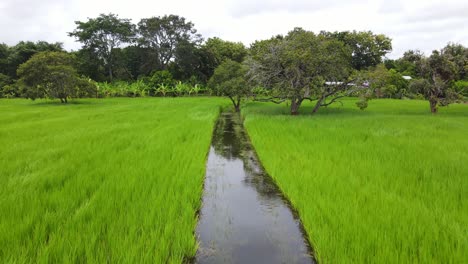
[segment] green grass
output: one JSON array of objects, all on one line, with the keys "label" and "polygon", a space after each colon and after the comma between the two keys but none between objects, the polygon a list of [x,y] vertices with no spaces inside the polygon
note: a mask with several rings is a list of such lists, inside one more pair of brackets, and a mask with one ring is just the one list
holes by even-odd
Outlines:
[{"label": "green grass", "polygon": [[447,108],[442,108],[437,116],[430,115],[428,103],[422,101],[376,100],[370,102],[367,110],[361,111],[355,107],[353,100],[346,100],[343,108],[339,105],[321,110],[314,116],[304,114],[311,111],[311,105],[306,105],[301,116],[290,117],[287,107],[260,103],[251,103],[243,110],[247,130],[263,164],[298,211],[319,261],[324,263],[465,263],[468,259],[468,105],[451,105]]},{"label": "green grass", "polygon": [[200,207],[206,157],[210,142],[215,119],[224,100],[209,98],[189,98],[171,99],[140,98],[132,99],[80,100],[72,104],[64,105],[44,101],[10,100],[0,100],[0,263],[144,263],[181,263],[185,257],[194,256],[196,249],[194,231],[197,222],[196,212]]}]

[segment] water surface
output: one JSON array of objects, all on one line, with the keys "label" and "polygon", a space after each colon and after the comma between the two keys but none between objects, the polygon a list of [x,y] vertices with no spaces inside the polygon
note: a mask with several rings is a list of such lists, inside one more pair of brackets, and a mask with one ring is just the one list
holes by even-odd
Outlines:
[{"label": "water surface", "polygon": [[196,263],[314,263],[310,253],[310,247],[304,237],[300,222],[291,209],[276,185],[269,176],[265,174],[259,163],[242,125],[239,115],[231,112],[223,112],[217,122],[208,157],[203,202],[197,232],[200,246],[196,256]]}]

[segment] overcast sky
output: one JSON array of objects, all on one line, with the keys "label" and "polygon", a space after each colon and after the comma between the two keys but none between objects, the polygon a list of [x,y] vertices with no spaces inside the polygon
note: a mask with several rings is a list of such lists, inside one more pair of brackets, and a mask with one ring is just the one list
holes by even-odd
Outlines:
[{"label": "overcast sky", "polygon": [[400,1],[377,0],[372,2],[364,0],[195,0],[123,0],[0,0],[0,41],[12,45],[21,40],[63,42],[66,49],[77,49],[81,46],[66,34],[75,28],[74,20],[86,21],[87,17],[95,17],[102,13],[114,13],[123,18],[131,18],[135,24],[142,18],[172,14],[181,15],[194,23],[197,30],[206,38],[216,36],[233,41],[240,41],[247,45],[255,40],[268,38],[277,34],[284,34],[295,27],[299,27],[316,32],[323,30],[331,31],[356,30],[371,30],[376,33],[382,33],[392,38],[393,52],[387,57],[394,58],[401,56],[403,52],[409,49],[419,49],[428,54],[434,49],[441,49],[448,41],[460,43],[468,47],[468,2],[464,0],[422,0]]}]

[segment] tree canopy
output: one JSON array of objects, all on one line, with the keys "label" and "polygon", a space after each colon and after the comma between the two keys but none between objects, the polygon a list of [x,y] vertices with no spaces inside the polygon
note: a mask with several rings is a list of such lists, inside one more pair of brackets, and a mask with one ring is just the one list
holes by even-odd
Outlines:
[{"label": "tree canopy", "polygon": [[254,42],[251,48],[251,56],[249,60],[250,69],[249,74],[253,80],[271,90],[272,98],[260,99],[264,101],[282,102],[287,100],[291,102],[291,114],[296,115],[301,105],[304,100],[316,101],[313,113],[317,112],[320,107],[329,105],[338,99],[359,89],[359,85],[353,86],[349,85],[352,72],[351,61],[352,54],[350,48],[335,38],[322,35],[318,35],[300,28],[296,28],[285,36],[278,36],[268,40]]},{"label": "tree canopy", "polygon": [[160,17],[154,17],[142,19],[138,24],[139,44],[143,47],[148,48],[150,52],[152,52],[158,66],[158,70],[162,70],[167,69],[169,62],[174,60],[177,54],[177,50],[181,45],[194,44],[199,44],[201,41],[201,35],[197,34],[197,30],[194,28],[194,24],[183,17],[175,15],[167,15]]},{"label": "tree canopy", "polygon": [[385,55],[392,51],[391,39],[383,34],[375,34],[370,31],[364,31],[360,32],[354,31],[332,32],[326,32],[322,31],[321,35],[334,38],[346,44],[352,51],[352,66],[357,70],[361,70],[376,66],[381,63]]},{"label": "tree canopy", "polygon": [[209,81],[208,86],[216,92],[216,94],[223,96],[227,96],[231,101],[236,111],[239,112],[240,110],[240,105],[242,98],[247,96],[250,94],[250,90],[249,85],[246,78],[247,71],[247,67],[239,62],[233,61],[228,59],[219,65],[215,70],[213,75]]},{"label": "tree canopy", "polygon": [[[73,57],[67,53],[61,52],[41,52],[36,54],[26,62],[20,65],[17,73],[20,78],[19,81],[23,88],[23,92],[24,96],[31,99],[42,98],[56,98],[60,99],[62,103],[66,103],[70,97],[77,97],[80,95],[88,95],[93,93],[92,86],[78,77],[76,70],[73,66]],[[80,88],[84,89],[80,94]]]},{"label": "tree canopy", "polygon": [[113,81],[114,55],[114,50],[125,43],[131,43],[135,35],[135,26],[132,24],[130,19],[123,19],[114,14],[110,13],[111,14],[102,14],[96,18],[90,18],[87,22],[76,21],[77,28],[73,32],[69,32],[69,36],[75,37],[79,42],[83,43],[84,47],[92,51],[103,61],[105,66],[107,67],[109,79]]},{"label": "tree canopy", "polygon": [[[139,91],[125,91],[120,84],[118,93],[106,92],[99,96],[135,94],[157,96],[169,94],[175,95],[184,93],[167,91],[188,85],[199,90],[208,91],[204,87],[211,80],[210,86],[219,87],[224,73],[240,82],[238,68],[247,71],[246,89],[253,88],[248,93],[242,90],[242,95],[253,95],[255,100],[279,103],[288,101],[292,115],[297,113],[305,99],[314,103],[312,114],[346,96],[362,97],[358,107],[365,108],[368,98],[416,98],[429,100],[432,112],[437,112],[437,108],[459,100],[467,100],[468,92],[468,48],[460,44],[451,43],[427,56],[419,50],[409,50],[400,58],[392,60],[385,57],[392,49],[392,40],[387,36],[369,31],[322,31],[317,34],[297,27],[285,35],[277,35],[269,39],[256,41],[247,48],[243,43],[224,40],[218,37],[210,37],[205,41],[196,29],[194,24],[182,16],[174,15],[154,16],[142,19],[136,24],[115,14],[109,13],[82,21],[75,21],[76,29],[67,34],[83,44],[78,51],[64,52],[61,43],[35,42],[19,42],[15,47],[0,43],[0,97],[18,97],[26,95],[25,91],[31,94],[31,89],[23,90],[27,74],[23,72],[22,81],[18,81],[19,67],[39,52],[62,52],[70,54],[73,59],[72,69],[64,66],[62,80],[66,80],[65,76],[85,76],[97,82],[124,83],[136,84],[131,88]],[[218,93],[227,95],[226,90],[222,89]],[[33,87],[44,89],[40,84]],[[219,74],[212,79],[217,69]]]}]

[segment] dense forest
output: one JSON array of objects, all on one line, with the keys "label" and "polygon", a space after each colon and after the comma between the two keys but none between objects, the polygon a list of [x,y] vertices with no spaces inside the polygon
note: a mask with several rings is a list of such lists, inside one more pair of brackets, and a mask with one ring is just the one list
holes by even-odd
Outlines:
[{"label": "dense forest", "polygon": [[121,96],[175,96],[205,93],[229,96],[237,109],[242,98],[250,96],[260,101],[291,102],[291,113],[295,114],[304,100],[317,101],[315,111],[345,96],[358,96],[363,99],[358,106],[365,109],[367,99],[376,98],[424,99],[429,100],[432,112],[436,112],[438,107],[468,97],[468,48],[460,44],[449,43],[444,47],[427,55],[417,50],[409,50],[400,58],[395,60],[387,59],[386,55],[392,51],[391,39],[387,36],[369,31],[322,32],[314,33],[297,27],[285,35],[278,35],[266,40],[259,40],[246,47],[243,43],[227,41],[216,37],[205,39],[198,33],[193,23],[178,15],[168,15],[142,19],[136,24],[115,14],[102,14],[86,21],[76,21],[76,29],[67,34],[83,45],[78,51],[65,51],[60,43],[22,41],[13,46],[0,43],[0,97],[51,98],[58,98],[64,102],[71,98]]}]

